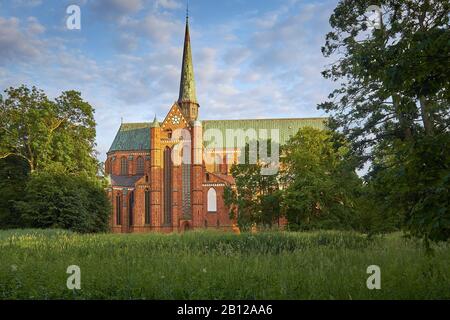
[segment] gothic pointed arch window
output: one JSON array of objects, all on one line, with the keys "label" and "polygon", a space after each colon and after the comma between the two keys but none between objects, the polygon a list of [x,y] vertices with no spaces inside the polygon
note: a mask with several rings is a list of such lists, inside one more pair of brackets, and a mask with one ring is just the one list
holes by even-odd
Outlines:
[{"label": "gothic pointed arch window", "polygon": [[124,155],[121,159],[121,175],[128,175],[128,161],[126,157]]},{"label": "gothic pointed arch window", "polygon": [[116,197],[116,203],[115,207],[116,211],[116,225],[120,226],[121,224],[121,198],[119,194],[117,194]]},{"label": "gothic pointed arch window", "polygon": [[131,191],[129,197],[129,209],[129,225],[130,227],[134,225],[134,191]]},{"label": "gothic pointed arch window", "polygon": [[144,194],[145,208],[145,223],[146,225],[150,225],[151,223],[151,217],[150,200],[150,193],[149,189],[146,189]]},{"label": "gothic pointed arch window", "polygon": [[172,223],[172,163],[171,154],[172,150],[167,146],[164,151],[164,208],[164,225],[168,225]]},{"label": "gothic pointed arch window", "polygon": [[137,169],[136,171],[138,175],[143,175],[144,173],[144,158],[141,156],[140,155],[137,159]]},{"label": "gothic pointed arch window", "polygon": [[217,196],[216,191],[214,188],[210,188],[208,191],[207,196],[207,211],[210,212],[217,212]]}]

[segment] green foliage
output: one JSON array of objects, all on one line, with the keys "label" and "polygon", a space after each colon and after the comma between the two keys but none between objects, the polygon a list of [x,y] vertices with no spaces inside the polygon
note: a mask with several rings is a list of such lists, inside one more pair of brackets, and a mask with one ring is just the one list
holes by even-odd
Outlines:
[{"label": "green foliage", "polygon": [[356,210],[355,203],[362,186],[362,182],[356,174],[348,155],[348,146],[337,135],[335,136],[329,131],[307,128],[303,128],[283,147],[282,166],[282,172],[281,179],[284,185],[282,205],[286,213],[290,228],[295,230],[326,229],[349,229],[353,227],[352,223]]},{"label": "green foliage", "polygon": [[[448,243],[433,245],[436,254],[431,257],[425,254],[425,249],[412,239],[406,239],[399,234],[391,234],[370,240],[367,236],[352,232],[264,232],[256,234],[243,233],[238,236],[231,233],[194,231],[180,234],[91,234],[87,235],[54,230],[0,231],[1,258],[0,263],[0,299],[253,299],[445,299],[450,297],[450,277],[447,269],[450,264],[450,248]],[[371,263],[382,267],[382,290],[368,290],[365,284],[368,276],[366,269]],[[67,290],[67,267],[73,264],[80,266],[82,274],[81,290]]]},{"label": "green foliage", "polygon": [[383,212],[395,212],[402,217],[406,227],[413,235],[434,241],[442,241],[450,238],[450,197],[449,193],[450,187],[450,137],[447,133],[431,137],[425,136],[414,142],[399,142],[391,147],[398,151],[394,156],[387,160],[377,163],[379,173],[376,174],[371,182],[374,186],[380,186],[380,191],[375,195],[383,205]]},{"label": "green foliage", "polygon": [[5,90],[6,95],[0,101],[0,228],[14,227],[65,228],[80,232],[96,232],[108,230],[109,202],[97,176],[99,164],[95,156],[95,125],[93,108],[81,98],[81,93],[74,91],[65,91],[53,101],[49,100],[44,92],[34,87],[30,89],[25,86]]},{"label": "green foliage", "polygon": [[342,132],[351,145],[351,151],[361,166],[369,160],[372,165],[368,176],[366,192],[367,199],[360,204],[364,207],[372,207],[368,215],[359,215],[359,225],[373,224],[379,230],[402,227],[408,228],[413,235],[429,240],[444,240],[450,238],[448,230],[448,180],[449,150],[448,146],[450,121],[449,113],[450,95],[449,52],[450,46],[449,16],[450,4],[448,0],[426,0],[382,1],[378,3],[382,11],[382,25],[380,29],[368,30],[366,10],[373,3],[367,0],[355,1],[345,0],[339,2],[330,19],[332,31],[327,34],[322,53],[336,61],[323,73],[324,77],[340,84],[329,96],[329,100],[321,104],[319,108],[331,113],[330,126],[337,131]]},{"label": "green foliage", "polygon": [[22,201],[17,201],[16,206],[20,211],[26,223],[32,227],[39,228],[61,228],[83,233],[107,231],[110,212],[109,201],[103,189],[99,183],[86,177],[69,175],[65,173],[53,172],[40,172],[38,173],[33,173],[27,183]]},{"label": "green foliage", "polygon": [[23,225],[23,223],[20,212],[13,206],[14,201],[20,200],[24,195],[24,191],[27,178],[28,178],[29,170],[27,162],[23,158],[17,157],[9,157],[4,159],[0,159],[0,229],[5,228],[15,228]]},{"label": "green foliage", "polygon": [[[230,209],[230,218],[237,218],[238,224],[242,229],[246,230],[254,223],[270,227],[274,223],[280,218],[280,196],[278,182],[278,174],[270,175],[265,175],[261,174],[263,168],[268,165],[258,160],[260,156],[254,157],[259,161],[255,164],[250,164],[249,157],[250,148],[248,143],[245,149],[246,155],[246,163],[236,164],[232,166],[231,171],[236,183],[235,190],[229,187],[225,188],[224,199],[226,204]],[[272,151],[268,150],[269,154]]]},{"label": "green foliage", "polygon": [[49,100],[44,92],[34,87],[32,89],[23,86],[16,88],[10,88],[5,91],[6,95],[0,105],[0,159],[12,156],[20,157],[27,161],[31,171],[48,169],[54,167],[62,167],[67,173],[85,173],[91,176],[96,176],[98,169],[98,163],[95,157],[95,131],[94,110],[87,102],[83,101],[79,92],[73,91],[66,91],[53,101]]}]

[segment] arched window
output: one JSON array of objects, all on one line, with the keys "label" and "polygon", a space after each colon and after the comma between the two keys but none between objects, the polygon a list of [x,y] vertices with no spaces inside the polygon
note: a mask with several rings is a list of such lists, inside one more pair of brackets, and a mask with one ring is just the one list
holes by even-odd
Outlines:
[{"label": "arched window", "polygon": [[144,174],[144,158],[140,156],[137,159],[137,174],[140,175]]},{"label": "arched window", "polygon": [[164,151],[164,220],[164,224],[168,225],[172,223],[172,168],[171,149],[167,146]]},{"label": "arched window", "polygon": [[120,195],[116,195],[116,225],[121,225],[121,200]]},{"label": "arched window", "polygon": [[145,223],[146,225],[150,225],[151,223],[151,219],[150,202],[150,191],[147,189],[146,188],[144,195],[145,193]]},{"label": "arched window", "polygon": [[134,217],[133,213],[134,205],[134,193],[132,190],[129,196],[129,226],[133,226],[134,224]]},{"label": "arched window", "polygon": [[208,191],[207,196],[207,211],[210,212],[216,212],[217,210],[217,197],[216,192],[214,188],[210,188]]},{"label": "arched window", "polygon": [[121,175],[128,175],[128,161],[126,157],[122,157],[121,160]]}]

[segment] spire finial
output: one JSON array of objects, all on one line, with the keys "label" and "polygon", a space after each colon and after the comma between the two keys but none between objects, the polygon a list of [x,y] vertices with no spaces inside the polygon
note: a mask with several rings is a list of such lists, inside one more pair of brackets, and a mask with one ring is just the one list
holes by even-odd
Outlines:
[{"label": "spire finial", "polygon": [[189,0],[187,0],[186,3],[186,22],[188,21],[189,17]]},{"label": "spire finial", "polygon": [[[186,20],[184,45],[181,76],[180,87],[179,102],[188,102],[197,103],[195,87],[194,73],[192,59],[191,46],[190,42],[189,25],[187,20]],[[188,19],[189,10],[187,6],[186,14],[186,18]]]},{"label": "spire finial", "polygon": [[155,116],[153,121],[150,126],[152,128],[158,127],[160,126],[156,116],[156,112],[155,115]]}]

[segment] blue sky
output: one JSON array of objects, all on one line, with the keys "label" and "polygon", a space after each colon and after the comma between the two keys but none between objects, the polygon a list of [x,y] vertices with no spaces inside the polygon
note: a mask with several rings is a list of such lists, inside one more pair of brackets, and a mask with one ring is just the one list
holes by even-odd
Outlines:
[{"label": "blue sky", "polygon": [[[93,105],[96,110],[98,157],[103,160],[121,122],[136,122],[151,121],[155,113],[161,121],[178,96],[186,6],[186,0],[0,0],[0,90],[21,84],[34,85],[44,90],[53,98],[65,90],[75,89],[81,91],[83,98]],[[328,19],[338,0],[222,0],[190,0],[189,5],[192,49],[201,119],[225,119],[326,116],[323,112],[316,109],[317,104],[325,99],[333,85],[319,74],[330,61],[322,57],[320,50],[329,29]],[[66,25],[66,8],[73,3],[79,5],[81,10],[81,30],[67,30]]]}]

